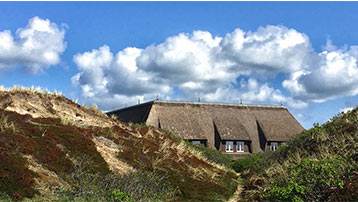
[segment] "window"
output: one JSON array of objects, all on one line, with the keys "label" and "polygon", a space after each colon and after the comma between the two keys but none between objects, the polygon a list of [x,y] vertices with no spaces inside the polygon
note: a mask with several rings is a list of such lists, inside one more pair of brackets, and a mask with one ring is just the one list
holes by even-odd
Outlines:
[{"label": "window", "polygon": [[202,144],[201,143],[201,141],[193,140],[192,143],[194,145]]},{"label": "window", "polygon": [[271,142],[270,147],[271,152],[272,151],[276,151],[276,150],[278,146],[278,142]]},{"label": "window", "polygon": [[242,141],[237,141],[237,152],[244,152],[244,142]]},{"label": "window", "polygon": [[226,141],[226,152],[233,152],[233,148],[234,146],[233,141]]}]

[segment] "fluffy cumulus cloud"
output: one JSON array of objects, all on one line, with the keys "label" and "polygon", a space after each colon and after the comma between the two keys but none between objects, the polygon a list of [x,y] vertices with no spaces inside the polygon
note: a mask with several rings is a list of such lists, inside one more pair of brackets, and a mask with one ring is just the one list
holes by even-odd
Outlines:
[{"label": "fluffy cumulus cloud", "polygon": [[[358,53],[358,48],[354,46],[344,49],[340,49],[329,43],[323,51],[319,53],[315,52],[311,46],[308,36],[295,30],[282,26],[270,26],[260,27],[254,32],[237,29],[223,37],[215,36],[206,31],[195,31],[191,34],[183,33],[169,37],[162,43],[148,46],[142,49],[131,47],[126,48],[116,53],[112,53],[106,45],[88,52],[78,54],[73,58],[80,72],[71,78],[73,83],[81,88],[83,97],[90,101],[97,102],[104,109],[109,106],[123,106],[123,103],[154,99],[158,95],[163,99],[195,100],[199,97],[206,101],[242,102],[247,103],[284,104],[294,108],[304,108],[311,102],[325,101],[339,96],[356,95],[358,91],[357,59]],[[288,76],[280,85],[268,79],[275,79],[280,72]]]},{"label": "fluffy cumulus cloud", "polygon": [[353,96],[358,94],[358,46],[352,46],[349,48],[341,49],[325,50],[313,57],[316,57],[312,64],[311,68],[308,68],[292,73],[290,78],[283,82],[283,86],[289,90],[293,95],[297,99],[305,100],[309,102],[321,102],[343,96]]},{"label": "fluffy cumulus cloud", "polygon": [[300,33],[293,29],[289,29],[283,26],[268,26],[264,27],[259,27],[256,32],[245,32],[239,29],[237,29],[232,33],[227,34],[223,40],[221,45],[224,55],[235,61],[236,65],[233,68],[242,70],[243,68],[250,72],[256,71],[259,72],[273,73],[282,72],[290,72],[298,70],[307,65],[307,63],[309,56],[312,51],[310,45],[308,37],[304,34]]},{"label": "fluffy cumulus cloud", "polygon": [[297,108],[303,108],[307,106],[307,103],[299,100],[295,100],[290,97],[285,97],[279,89],[275,89],[269,86],[268,83],[261,84],[257,81],[253,79],[246,80],[242,79],[240,83],[240,87],[230,86],[228,87],[218,88],[212,93],[205,94],[204,98],[208,101],[216,101],[231,102],[247,104],[253,104],[251,103],[260,104],[265,104],[269,103],[278,104],[285,104],[290,107]]},{"label": "fluffy cumulus cloud", "polygon": [[135,103],[139,100],[150,99],[154,99],[157,94],[170,94],[171,88],[167,85],[153,81],[154,76],[150,73],[143,71],[137,67],[136,59],[141,54],[142,50],[135,48],[127,48],[119,52],[115,55],[111,52],[108,46],[105,45],[97,49],[81,54],[74,55],[74,61],[81,72],[72,77],[72,84],[81,86],[82,96],[89,102],[97,103],[100,107],[105,108],[111,106],[118,106],[118,104],[122,105],[126,103]]},{"label": "fluffy cumulus cloud", "polygon": [[14,67],[19,66],[23,67],[31,73],[37,73],[50,66],[58,64],[60,61],[60,56],[64,51],[66,47],[66,44],[64,40],[65,32],[64,27],[59,26],[47,19],[42,19],[38,17],[35,17],[30,20],[25,28],[19,28],[14,35],[8,30],[0,31],[0,71],[3,70]]}]

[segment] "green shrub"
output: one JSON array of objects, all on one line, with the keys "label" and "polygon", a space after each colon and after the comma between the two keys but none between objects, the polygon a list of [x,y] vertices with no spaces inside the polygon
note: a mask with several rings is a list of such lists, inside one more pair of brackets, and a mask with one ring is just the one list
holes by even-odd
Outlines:
[{"label": "green shrub", "polygon": [[0,201],[3,202],[13,202],[13,199],[7,194],[3,192],[0,192]]},{"label": "green shrub", "polygon": [[244,187],[243,194],[244,198],[250,201],[264,200],[275,201],[357,201],[358,195],[358,180],[357,176],[358,170],[358,110],[355,109],[348,113],[341,113],[322,125],[314,124],[312,128],[304,131],[286,144],[274,152],[265,152],[262,159],[254,160],[254,157],[240,160],[234,163],[233,168],[237,171],[247,170],[241,174],[244,179]]},{"label": "green shrub", "polygon": [[263,168],[264,164],[264,159],[265,161],[264,154],[262,153],[256,153],[251,156],[240,159],[238,159],[233,163],[232,167],[235,171],[239,173],[245,170],[251,168],[249,169],[259,170]]},{"label": "green shrub", "polygon": [[134,202],[134,199],[127,194],[128,193],[122,192],[118,189],[117,190],[113,190],[112,193],[112,200],[117,201],[130,202]]},{"label": "green shrub", "polygon": [[277,178],[273,178],[271,183],[269,192],[264,197],[265,199],[279,201],[293,201],[297,202],[310,201],[327,201],[329,197],[340,191],[348,178],[348,172],[344,166],[345,163],[342,158],[338,157],[330,159],[314,160],[309,158],[305,158],[299,163],[290,167],[287,175],[284,175]]}]

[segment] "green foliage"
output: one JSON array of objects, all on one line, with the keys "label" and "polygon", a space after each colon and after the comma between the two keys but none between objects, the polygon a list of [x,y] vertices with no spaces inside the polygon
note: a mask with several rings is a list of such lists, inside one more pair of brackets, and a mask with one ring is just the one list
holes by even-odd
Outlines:
[{"label": "green foliage", "polygon": [[121,184],[119,185],[119,189],[127,193],[137,201],[161,201],[170,199],[174,198],[178,191],[177,188],[173,187],[168,181],[168,175],[154,171],[138,170],[137,172],[131,173],[120,177]]},{"label": "green foliage", "polygon": [[180,137],[175,135],[169,131],[161,128],[158,129],[162,132],[163,132],[172,139],[176,141],[177,143],[181,143],[182,140],[184,140]]},{"label": "green foliage", "polygon": [[264,165],[265,155],[262,153],[256,153],[252,155],[251,156],[240,159],[235,160],[235,161],[232,166],[232,167],[235,171],[239,173],[244,171],[245,170],[250,168],[253,169],[258,170],[262,169]]},{"label": "green foliage", "polygon": [[[208,161],[225,166],[226,167],[230,168],[232,164],[232,158],[228,156],[223,154],[219,151],[214,149],[211,149],[201,144],[195,145],[187,141],[184,142],[186,146],[191,148],[197,151],[203,155]],[[169,131],[168,130],[160,129],[163,132],[167,135],[172,139],[179,143],[184,140],[180,137],[175,135]]]},{"label": "green foliage", "polygon": [[117,201],[130,202],[134,202],[134,199],[127,194],[128,193],[122,192],[118,189],[117,190],[113,190],[112,193],[112,200]]},{"label": "green foliage", "polygon": [[128,202],[141,201],[162,201],[174,198],[177,192],[177,189],[172,187],[168,182],[166,176],[157,172],[151,171],[139,170],[135,172],[124,175],[116,175],[112,173],[106,174],[101,174],[97,172],[93,173],[85,167],[91,162],[79,161],[80,162],[72,173],[64,177],[71,187],[70,191],[63,189],[57,191],[58,197],[66,200],[64,201],[124,201]]},{"label": "green foliage", "polygon": [[209,162],[211,162],[222,165],[228,168],[230,168],[232,164],[232,158],[228,156],[223,154],[219,151],[214,149],[209,148],[201,144],[199,144],[195,145],[187,141],[186,140],[186,145],[196,150],[202,154]]},{"label": "green foliage", "polygon": [[147,126],[146,123],[130,123],[131,126],[136,127],[143,127]]},{"label": "green foliage", "polygon": [[334,192],[338,193],[340,189],[342,189],[348,177],[344,164],[343,158],[337,157],[336,158],[330,159],[315,160],[308,158],[303,159],[300,163],[291,166],[287,176],[272,179],[271,185],[271,189],[264,197],[269,200],[292,201],[327,201]]},{"label": "green foliage", "polygon": [[3,192],[0,192],[0,201],[3,202],[13,202],[12,198],[7,194]]},{"label": "green foliage", "polygon": [[323,125],[315,124],[311,129],[304,131],[286,144],[282,146],[275,152],[270,152],[262,154],[262,159],[253,157],[246,159],[238,160],[233,166],[236,171],[240,171],[247,170],[241,174],[245,179],[245,185],[244,196],[249,200],[291,201],[349,201],[358,198],[358,184],[355,176],[358,171],[358,111],[355,109],[347,113],[341,113],[334,117],[329,121]]}]

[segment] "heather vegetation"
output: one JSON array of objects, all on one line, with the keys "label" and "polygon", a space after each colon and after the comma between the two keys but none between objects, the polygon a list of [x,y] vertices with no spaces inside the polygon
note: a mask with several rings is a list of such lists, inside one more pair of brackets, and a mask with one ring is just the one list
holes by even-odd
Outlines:
[{"label": "heather vegetation", "polygon": [[29,201],[225,201],[232,196],[238,185],[238,175],[226,166],[220,158],[206,155],[211,152],[191,147],[187,143],[154,128],[143,125],[132,125],[123,123],[106,116],[94,106],[90,108],[81,106],[67,99],[61,95],[46,94],[37,89],[31,89],[17,88],[13,90],[0,89],[0,201],[24,200]]},{"label": "heather vegetation", "polygon": [[358,201],[358,112],[357,108],[347,113],[342,113],[334,117],[329,121],[322,125],[315,124],[313,128],[303,132],[294,139],[282,146],[275,152],[268,152],[254,155],[248,158],[238,160],[234,163],[233,167],[236,171],[241,172],[244,179],[244,185],[243,198],[249,201],[257,200],[264,201]]}]

